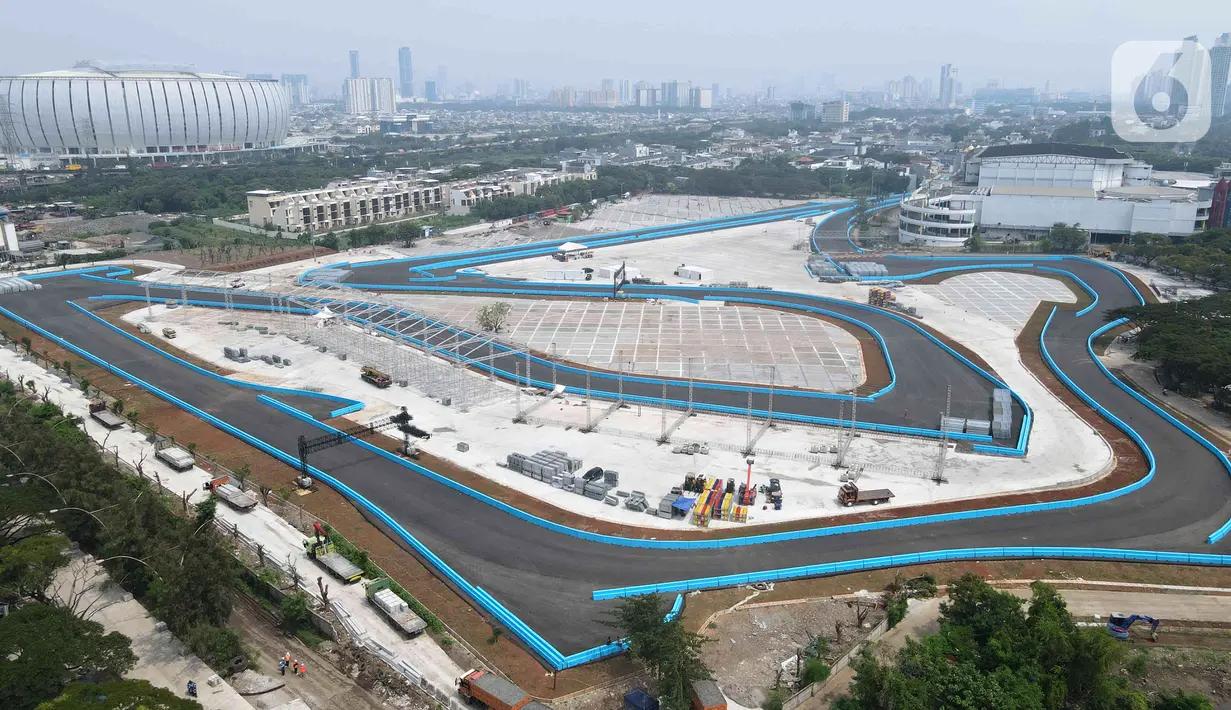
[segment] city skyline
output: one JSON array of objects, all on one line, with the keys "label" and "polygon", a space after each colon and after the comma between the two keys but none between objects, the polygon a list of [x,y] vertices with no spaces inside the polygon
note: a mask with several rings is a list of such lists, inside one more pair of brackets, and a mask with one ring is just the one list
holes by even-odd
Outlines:
[{"label": "city skyline", "polygon": [[[307,74],[315,87],[337,87],[353,72],[341,59],[352,49],[362,56],[359,76],[399,78],[398,48],[411,47],[420,66],[448,65],[459,88],[468,81],[486,93],[516,77],[538,86],[597,86],[604,76],[659,82],[677,77],[749,91],[776,85],[781,97],[813,90],[828,73],[846,89],[878,86],[894,76],[933,77],[942,63],[959,66],[968,88],[997,78],[1003,86],[1029,87],[1060,79],[1057,89],[1107,89],[1114,46],[1129,40],[1183,37],[1201,28],[1206,46],[1213,46],[1217,32],[1193,20],[1214,14],[1215,2],[1179,2],[1189,9],[1160,13],[1141,0],[1077,4],[1045,1],[1028,5],[1016,2],[992,9],[968,0],[957,0],[941,19],[921,15],[908,3],[893,0],[881,15],[902,18],[900,26],[870,28],[858,8],[821,8],[783,0],[763,10],[769,23],[748,23],[742,13],[711,12],[699,18],[687,8],[634,1],[620,14],[550,0],[532,8],[512,8],[481,0],[461,7],[428,0],[426,8],[386,7],[387,21],[376,27],[319,26],[310,0],[293,4],[279,0],[255,6],[220,0],[216,9],[180,30],[152,0],[120,0],[104,8],[50,0],[51,8],[19,6],[10,11],[11,21],[21,27],[61,5],[76,18],[58,43],[30,42],[20,35],[12,37],[0,73],[15,74],[66,68],[79,59],[94,58],[194,65],[203,71],[237,70],[242,73]],[[628,41],[605,52],[577,52],[566,42],[523,42],[520,37],[542,35],[541,19],[549,16],[571,21]],[[130,25],[153,33],[139,47],[106,28]],[[273,41],[261,28],[266,16],[279,22],[296,41]],[[429,30],[414,15],[440,8],[450,20]],[[808,29],[820,25],[827,27],[825,42],[818,41]],[[223,44],[207,38],[216,32],[234,39]],[[420,72],[415,85],[417,94],[429,72]],[[238,28],[230,20],[236,16],[247,18]],[[968,21],[949,22],[966,14]]]}]

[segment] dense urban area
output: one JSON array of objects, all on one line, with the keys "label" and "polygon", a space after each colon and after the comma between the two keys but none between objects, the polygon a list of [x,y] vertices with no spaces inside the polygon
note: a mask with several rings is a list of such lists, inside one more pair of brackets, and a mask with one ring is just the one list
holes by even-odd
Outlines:
[{"label": "dense urban area", "polygon": [[1200,22],[1208,44],[1188,36],[1135,75],[1130,90],[1074,88],[1068,76],[1012,87],[981,67],[901,65],[916,74],[865,85],[825,72],[760,84],[611,78],[569,83],[424,70],[414,47],[364,48],[336,57],[336,78],[87,60],[0,77],[0,707],[27,710],[150,708],[606,710],[976,709],[1211,710],[1231,704],[1231,103],[1231,35]]}]

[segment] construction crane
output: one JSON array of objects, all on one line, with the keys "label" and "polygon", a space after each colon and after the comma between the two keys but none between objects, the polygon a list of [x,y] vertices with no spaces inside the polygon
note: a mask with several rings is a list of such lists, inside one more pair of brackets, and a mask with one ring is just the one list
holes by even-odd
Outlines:
[{"label": "construction crane", "polygon": [[356,440],[370,437],[385,430],[396,428],[404,434],[403,452],[413,456],[409,438],[412,434],[417,435],[414,427],[409,424],[414,417],[408,413],[405,407],[401,407],[399,412],[386,418],[309,439],[302,435],[298,436],[298,450],[300,462],[301,475],[296,481],[301,488],[311,488],[311,478],[309,477],[308,456],[312,453]]},{"label": "construction crane", "polygon": [[1137,620],[1151,624],[1150,635],[1151,640],[1156,642],[1158,638],[1157,630],[1160,621],[1150,616],[1134,614],[1130,616],[1122,613],[1112,613],[1107,623],[1107,630],[1113,637],[1122,640],[1130,640],[1130,628]]}]

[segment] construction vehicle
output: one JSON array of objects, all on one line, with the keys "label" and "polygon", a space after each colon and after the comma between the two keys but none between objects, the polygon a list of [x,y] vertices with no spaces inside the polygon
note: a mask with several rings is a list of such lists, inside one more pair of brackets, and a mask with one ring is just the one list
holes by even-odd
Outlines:
[{"label": "construction vehicle", "polygon": [[889,489],[881,489],[861,490],[854,482],[847,482],[840,487],[837,498],[838,502],[846,507],[850,507],[857,504],[869,504],[875,506],[888,501],[895,496]]},{"label": "construction vehicle", "polygon": [[173,328],[167,327],[162,329],[161,333],[164,338],[171,339],[175,339],[177,336],[177,331]]},{"label": "construction vehicle", "polygon": [[213,493],[233,507],[240,510],[245,510],[253,508],[257,505],[257,500],[252,496],[244,492],[241,488],[230,483],[229,476],[223,476],[205,483],[202,488]]},{"label": "construction vehicle", "polygon": [[412,638],[422,634],[427,626],[423,619],[413,612],[405,601],[390,589],[391,581],[387,578],[382,578],[367,584],[365,591],[365,596],[372,604],[396,626]]},{"label": "construction vehicle", "polygon": [[1107,624],[1107,630],[1113,637],[1122,640],[1130,640],[1130,628],[1135,622],[1140,621],[1151,624],[1150,637],[1151,641],[1157,642],[1158,638],[1157,631],[1160,621],[1150,616],[1134,614],[1130,616],[1125,614],[1116,612],[1111,614]]},{"label": "construction vehicle", "polygon": [[309,558],[314,559],[327,569],[332,575],[348,583],[358,581],[362,576],[362,570],[336,551],[328,536],[319,522],[313,522],[314,538],[302,540],[305,551]]},{"label": "construction vehicle", "polygon": [[112,430],[117,429],[123,426],[125,420],[120,416],[108,409],[106,402],[99,400],[94,400],[89,405],[89,413],[92,418],[106,428]]},{"label": "construction vehicle", "polygon": [[545,705],[532,700],[528,694],[517,686],[487,670],[472,669],[466,672],[458,681],[458,693],[470,704],[477,704],[491,710],[549,710]]},{"label": "construction vehicle", "polygon": [[361,369],[361,379],[379,388],[387,388],[392,385],[392,378],[387,374],[370,366],[363,366]]},{"label": "construction vehicle", "polygon": [[161,438],[155,442],[155,457],[162,461],[172,468],[177,471],[186,471],[193,468],[195,460],[192,454],[176,446],[169,439]]}]

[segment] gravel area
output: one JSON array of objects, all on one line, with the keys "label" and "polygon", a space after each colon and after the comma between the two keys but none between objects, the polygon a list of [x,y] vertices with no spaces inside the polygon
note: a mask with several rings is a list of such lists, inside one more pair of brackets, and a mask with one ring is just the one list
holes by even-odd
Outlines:
[{"label": "gravel area", "polygon": [[[807,646],[812,636],[821,635],[829,639],[828,662],[835,660],[868,634],[884,615],[881,609],[870,609],[862,627],[857,627],[856,606],[843,599],[821,599],[792,603],[750,604],[730,613],[721,614],[712,622],[713,628],[702,629],[713,641],[705,646],[703,657],[727,696],[746,707],[761,707],[783,663]],[[784,683],[793,681],[790,672],[783,674]],[[835,631],[840,624],[841,632]]]}]

